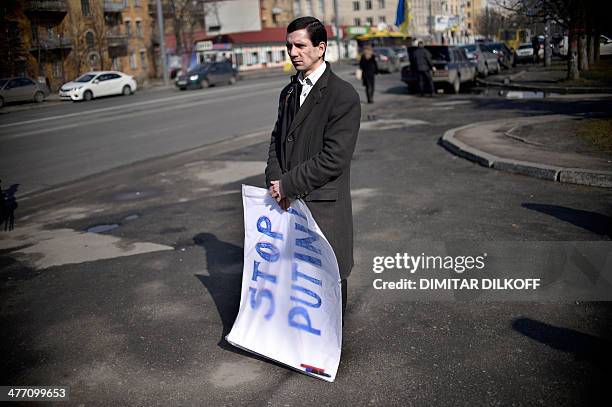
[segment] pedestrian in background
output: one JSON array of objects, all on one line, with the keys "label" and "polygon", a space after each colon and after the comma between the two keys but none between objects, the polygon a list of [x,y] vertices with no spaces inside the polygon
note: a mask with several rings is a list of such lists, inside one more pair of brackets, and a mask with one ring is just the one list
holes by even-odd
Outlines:
[{"label": "pedestrian in background", "polygon": [[373,98],[375,83],[375,77],[378,73],[378,69],[375,56],[372,48],[370,45],[364,47],[363,56],[362,54],[359,65],[362,72],[362,82],[366,89],[366,95],[368,103],[373,103]]},{"label": "pedestrian in background", "polygon": [[539,62],[539,51],[540,47],[539,40],[537,36],[533,36],[532,39],[533,58],[533,62],[536,64],[540,63]]},{"label": "pedestrian in background", "polygon": [[433,64],[431,54],[424,46],[423,42],[419,40],[418,47],[413,52],[413,57],[411,62],[411,66],[418,76],[419,90],[421,96],[423,96],[425,92],[425,87],[427,87],[427,93],[433,96],[434,92],[434,87],[432,77],[432,71],[436,71]]},{"label": "pedestrian in background", "polygon": [[353,86],[335,75],[324,58],[327,47],[327,33],[323,24],[314,17],[300,17],[289,24],[286,37],[287,51],[293,65],[298,73],[281,92],[277,120],[271,137],[265,174],[270,193],[284,210],[288,210],[292,200],[303,199],[333,249],[337,259],[341,281],[342,305],[343,317],[346,308],[347,292],[347,279],[353,267],[353,220],[350,190],[350,173],[351,161],[359,132],[361,113],[360,98]]}]

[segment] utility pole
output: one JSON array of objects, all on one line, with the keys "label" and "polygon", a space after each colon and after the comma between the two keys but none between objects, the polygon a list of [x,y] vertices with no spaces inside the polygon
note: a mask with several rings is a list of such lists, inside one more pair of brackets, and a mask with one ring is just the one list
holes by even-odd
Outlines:
[{"label": "utility pole", "polygon": [[551,67],[551,61],[552,53],[550,45],[550,19],[547,14],[545,18],[544,35],[544,67]]},{"label": "utility pole", "polygon": [[163,77],[164,85],[167,86],[169,81],[166,57],[165,41],[164,28],[164,16],[163,14],[161,0],[156,0],[157,4],[157,13],[159,34],[159,38],[161,58],[161,62],[163,73]]},{"label": "utility pole", "polygon": [[339,27],[338,22],[339,18],[338,11],[338,4],[337,0],[333,0],[334,14],[334,16],[335,38],[338,52],[338,59],[339,61],[342,57],[341,48],[339,37]]}]

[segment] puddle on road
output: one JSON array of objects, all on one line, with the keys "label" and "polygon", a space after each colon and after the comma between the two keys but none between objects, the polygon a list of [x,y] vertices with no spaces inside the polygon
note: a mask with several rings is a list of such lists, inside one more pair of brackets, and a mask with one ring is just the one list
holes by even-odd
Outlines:
[{"label": "puddle on road", "polygon": [[111,231],[119,227],[119,225],[117,224],[101,224],[103,225],[98,225],[91,227],[87,229],[87,232],[94,233],[106,233]]}]

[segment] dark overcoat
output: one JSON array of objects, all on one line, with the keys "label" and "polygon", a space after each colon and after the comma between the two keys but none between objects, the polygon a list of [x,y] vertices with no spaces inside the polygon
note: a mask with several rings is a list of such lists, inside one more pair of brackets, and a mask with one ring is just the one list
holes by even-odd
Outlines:
[{"label": "dark overcoat", "polygon": [[[288,124],[289,105],[295,95],[292,83],[281,91],[277,122],[272,133],[266,169],[266,185],[270,187],[271,181],[280,180],[283,194],[293,200],[300,198],[304,200],[316,221],[334,250],[338,262],[341,278],[347,278],[353,266],[353,225],[350,189],[350,166],[359,130],[361,113],[360,99],[353,86],[336,76],[327,64],[325,71],[313,87],[292,121]],[[297,81],[294,75],[291,83]]]}]

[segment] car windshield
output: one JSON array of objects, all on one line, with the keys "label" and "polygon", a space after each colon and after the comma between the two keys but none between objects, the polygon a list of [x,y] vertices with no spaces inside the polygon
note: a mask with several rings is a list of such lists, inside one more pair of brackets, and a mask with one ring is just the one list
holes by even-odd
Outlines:
[{"label": "car windshield", "polygon": [[530,44],[521,44],[519,47],[519,49],[527,49],[532,48],[532,45]]},{"label": "car windshield", "polygon": [[499,43],[490,43],[492,44],[488,44],[488,47],[494,50],[499,50],[503,48],[503,44]]},{"label": "car windshield", "polygon": [[89,82],[97,75],[91,74],[86,74],[74,80],[74,82],[84,83]]},{"label": "car windshield", "polygon": [[431,53],[432,59],[432,60],[445,61],[450,61],[449,51],[449,47],[440,47],[433,46],[429,47],[424,47]]},{"label": "car windshield", "polygon": [[463,48],[468,52],[475,52],[476,50],[476,45],[467,45],[460,47]]},{"label": "car windshield", "polygon": [[392,52],[390,49],[386,48],[375,48],[374,51],[377,54],[381,54],[386,56],[390,56]]},{"label": "car windshield", "polygon": [[2,88],[8,81],[8,79],[0,79],[0,88]]}]

